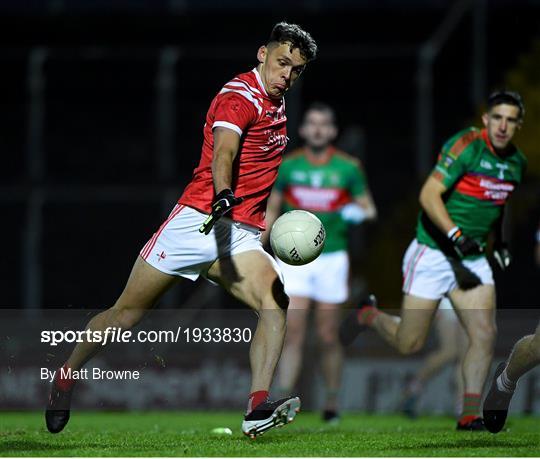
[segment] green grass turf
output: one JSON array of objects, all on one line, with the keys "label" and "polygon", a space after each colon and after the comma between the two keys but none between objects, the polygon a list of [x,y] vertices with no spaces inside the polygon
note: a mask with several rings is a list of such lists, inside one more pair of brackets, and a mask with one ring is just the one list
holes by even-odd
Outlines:
[{"label": "green grass turf", "polygon": [[[398,416],[348,414],[344,416],[339,426],[331,427],[324,425],[317,413],[300,413],[293,424],[269,432],[253,441],[245,437],[240,432],[241,413],[163,412],[133,412],[127,413],[75,412],[66,429],[61,434],[53,435],[46,432],[42,413],[0,413],[0,456],[470,456],[540,456],[540,418],[514,418],[509,421],[507,430],[495,435],[484,432],[456,432],[453,419],[443,417],[421,417],[414,421]],[[230,427],[234,435],[213,435],[209,432],[216,427]]]}]

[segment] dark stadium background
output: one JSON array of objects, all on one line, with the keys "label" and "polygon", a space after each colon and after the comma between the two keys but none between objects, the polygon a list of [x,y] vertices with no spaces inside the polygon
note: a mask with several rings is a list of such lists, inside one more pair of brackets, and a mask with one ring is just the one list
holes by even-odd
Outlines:
[{"label": "dark stadium background", "polygon": [[[378,222],[352,234],[358,294],[374,290],[384,304],[397,305],[400,297],[402,254],[414,232],[418,190],[445,138],[470,124],[480,125],[481,102],[492,89],[510,85],[523,92],[527,106],[526,124],[516,139],[531,161],[526,182],[515,194],[510,207],[508,225],[514,263],[506,275],[497,274],[499,307],[521,309],[538,307],[539,270],[533,260],[534,235],[540,216],[540,142],[536,134],[540,121],[540,2],[532,0],[499,1],[393,0],[362,1],[332,0],[273,2],[170,0],[105,1],[59,0],[22,2],[5,0],[0,4],[2,108],[0,112],[1,190],[0,194],[2,255],[0,259],[0,308],[25,310],[25,317],[33,317],[38,309],[101,308],[111,304],[122,289],[136,255],[172,207],[198,162],[205,112],[218,89],[235,74],[253,68],[257,46],[264,44],[275,21],[286,20],[303,25],[318,40],[320,55],[287,97],[291,147],[298,144],[296,132],[302,111],[311,101],[321,100],[335,106],[342,132],[338,144],[362,158],[380,215]],[[198,287],[186,281],[165,298],[164,307],[182,307]],[[419,58],[430,39],[442,44],[432,63],[432,92],[429,88],[429,64]],[[223,308],[239,307],[223,293],[211,297]],[[422,99],[419,83],[425,83]]]}]

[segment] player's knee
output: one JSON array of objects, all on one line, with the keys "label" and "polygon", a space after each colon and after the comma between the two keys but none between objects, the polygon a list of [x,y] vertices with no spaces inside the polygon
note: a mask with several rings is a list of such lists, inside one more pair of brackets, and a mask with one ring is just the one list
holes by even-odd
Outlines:
[{"label": "player's knee", "polygon": [[328,334],[323,336],[322,336],[320,340],[321,347],[326,348],[333,348],[340,345],[339,340],[337,336]]},{"label": "player's knee", "polygon": [[496,336],[496,326],[493,324],[483,323],[485,324],[479,324],[472,329],[470,338],[471,340],[471,344],[475,344],[487,348],[493,348],[495,342]]},{"label": "player's knee", "polygon": [[129,308],[117,305],[110,309],[114,325],[123,329],[129,329],[133,327],[139,323],[145,314],[145,310],[140,308]]},{"label": "player's knee", "polygon": [[318,329],[319,342],[322,347],[331,347],[339,345],[339,340],[337,331],[333,328],[326,327]]},{"label": "player's knee", "polygon": [[290,302],[289,297],[285,292],[283,283],[277,276],[272,285],[272,296],[273,300],[279,307],[283,311],[287,311]]},{"label": "player's knee", "polygon": [[443,362],[447,362],[449,363],[454,361],[458,359],[458,354],[459,354],[457,349],[450,349],[446,350],[439,351],[438,356],[439,360]]},{"label": "player's knee", "polygon": [[285,346],[293,348],[299,348],[303,347],[305,337],[305,333],[301,331],[297,331],[293,328],[291,328],[287,323],[287,332],[285,342]]},{"label": "player's knee", "polygon": [[295,324],[294,322],[287,320],[287,329],[286,342],[285,340],[286,345],[301,346],[303,345],[305,338],[305,325],[301,324]]},{"label": "player's knee", "polygon": [[400,354],[404,355],[408,355],[413,354],[421,350],[424,344],[423,340],[416,338],[402,338],[397,340],[397,349]]}]

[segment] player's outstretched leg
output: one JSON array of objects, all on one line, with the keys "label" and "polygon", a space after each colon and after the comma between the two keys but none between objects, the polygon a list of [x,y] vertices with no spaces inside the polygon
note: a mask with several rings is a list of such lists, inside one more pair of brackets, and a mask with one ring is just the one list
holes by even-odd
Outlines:
[{"label": "player's outstretched leg", "polygon": [[376,331],[385,341],[403,355],[408,355],[419,351],[424,345],[435,310],[439,301],[406,294],[403,298],[400,317],[383,312],[376,307],[373,302],[375,298],[371,295],[370,303],[355,311],[355,315],[349,315],[345,322],[353,322],[353,326],[342,322],[340,333],[340,339],[343,344],[351,341],[346,338],[352,337],[346,333],[355,329],[369,327]]},{"label": "player's outstretched leg", "polygon": [[[138,257],[135,263],[125,288],[123,292],[113,307],[98,314],[90,320],[86,328],[93,331],[101,331],[103,335],[108,328],[119,327],[125,330],[130,328],[137,324],[148,309],[152,307],[165,291],[177,282],[177,278],[160,272]],[[77,344],[63,368],[57,370],[53,381],[45,414],[47,429],[52,433],[57,433],[63,430],[70,418],[70,404],[76,380],[72,378],[72,371],[80,370],[98,351],[104,347],[101,342],[85,341]]]},{"label": "player's outstretched leg", "polygon": [[506,420],[511,399],[513,395],[515,386],[515,383],[511,384],[514,386],[510,389],[503,387],[499,389],[497,381],[505,369],[507,365],[503,362],[498,365],[488,393],[484,401],[483,410],[484,423],[487,430],[493,433],[499,432],[504,426]]},{"label": "player's outstretched leg", "polygon": [[257,312],[259,319],[250,350],[250,361],[252,372],[251,393],[248,400],[248,408],[242,426],[243,433],[253,438],[262,434],[274,427],[279,427],[292,421],[300,408],[300,400],[296,397],[290,397],[273,402],[268,399],[270,387],[283,345],[286,328],[286,313],[289,301],[279,276],[279,268],[270,255],[261,250],[250,250],[219,259],[209,268],[208,277],[219,282],[234,296],[245,303]]},{"label": "player's outstretched leg", "polygon": [[371,294],[369,297],[361,301],[359,306],[351,311],[342,322],[339,328],[339,340],[343,346],[347,346],[351,344],[362,331],[366,330],[380,312],[377,308],[377,301],[375,295]]},{"label": "player's outstretched leg", "polygon": [[[70,408],[73,389],[73,384],[65,384],[66,378],[61,378],[55,375],[51,388],[45,414],[47,430],[52,433],[57,433],[63,430],[63,429],[70,419]],[[57,374],[63,371],[67,371],[67,367],[64,365],[61,369],[57,370]]]},{"label": "player's outstretched leg", "polygon": [[484,402],[483,410],[484,420],[486,427],[490,432],[495,433],[499,432],[504,426],[508,412],[509,405],[519,379],[525,373],[540,363],[540,322],[535,333],[535,334],[524,337],[517,342],[509,358],[507,363],[502,363],[498,366],[489,391]]}]

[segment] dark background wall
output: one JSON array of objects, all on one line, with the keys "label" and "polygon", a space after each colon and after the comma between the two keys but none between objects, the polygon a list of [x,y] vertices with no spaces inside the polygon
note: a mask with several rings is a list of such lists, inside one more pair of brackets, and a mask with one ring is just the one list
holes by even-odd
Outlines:
[{"label": "dark background wall", "polygon": [[[288,94],[289,130],[293,148],[297,143],[296,131],[302,110],[313,100],[323,100],[335,106],[342,130],[340,142],[363,158],[381,219],[361,234],[354,271],[387,302],[397,302],[400,294],[400,258],[413,233],[417,209],[416,196],[424,175],[418,173],[416,123],[419,47],[435,32],[455,3],[446,1],[382,2],[262,2],[115,2],[75,2],[61,1],[21,3],[12,1],[0,5],[2,107],[0,114],[0,146],[3,161],[0,170],[3,255],[0,260],[0,305],[5,308],[34,306],[53,307],[101,307],[111,303],[121,290],[136,255],[177,199],[198,161],[205,113],[212,98],[228,78],[254,67],[256,48],[264,43],[274,23],[283,19],[300,23],[318,40],[321,57],[309,66],[299,85]],[[432,160],[445,138],[466,126],[479,123],[481,108],[471,97],[474,18],[468,12],[453,31],[434,62]],[[485,3],[484,94],[507,83],[509,73],[531,53],[539,33],[540,3],[491,1]],[[504,307],[537,307],[538,270],[532,260],[534,232],[540,216],[538,194],[540,172],[532,168],[527,184],[515,195],[508,223],[516,261],[507,276],[499,276],[499,300]],[[170,305],[183,302],[195,288],[186,282],[167,300]],[[540,145],[525,153],[538,157]],[[525,124],[524,132],[534,130],[534,124]]]}]

